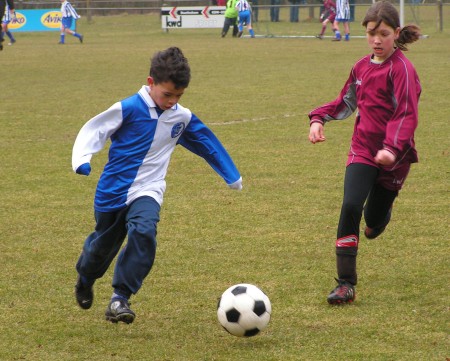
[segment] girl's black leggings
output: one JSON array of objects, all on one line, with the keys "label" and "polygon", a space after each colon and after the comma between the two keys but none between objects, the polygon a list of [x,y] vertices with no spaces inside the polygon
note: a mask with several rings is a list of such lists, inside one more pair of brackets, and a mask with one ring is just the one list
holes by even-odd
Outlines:
[{"label": "girl's black leggings", "polygon": [[358,248],[361,218],[364,210],[365,223],[368,227],[373,228],[384,225],[388,213],[399,191],[389,190],[377,184],[378,168],[369,165],[356,163],[348,165],[345,172],[344,189],[344,194],[337,234],[336,250],[337,260],[337,270],[339,279],[344,280],[356,285],[357,281],[356,264],[356,257]]}]

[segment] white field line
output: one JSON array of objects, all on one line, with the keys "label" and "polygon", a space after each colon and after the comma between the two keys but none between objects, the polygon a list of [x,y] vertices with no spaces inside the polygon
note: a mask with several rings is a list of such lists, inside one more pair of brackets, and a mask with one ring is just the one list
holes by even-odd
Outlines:
[{"label": "white field line", "polygon": [[[246,118],[242,119],[238,119],[230,121],[220,122],[221,123],[215,122],[211,123],[207,123],[207,125],[220,126],[224,126],[253,122],[257,122],[276,119],[280,117],[280,116],[276,116],[271,117],[267,116],[268,117],[262,117],[247,119]],[[296,117],[299,115],[297,114],[285,114],[281,116],[282,118],[287,118]]]}]

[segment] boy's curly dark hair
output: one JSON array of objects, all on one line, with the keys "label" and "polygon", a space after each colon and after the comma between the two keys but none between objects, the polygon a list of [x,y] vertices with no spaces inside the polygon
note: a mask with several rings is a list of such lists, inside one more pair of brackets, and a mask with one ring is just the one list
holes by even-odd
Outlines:
[{"label": "boy's curly dark hair", "polygon": [[176,89],[181,88],[187,88],[190,81],[190,67],[187,60],[180,49],[177,47],[172,47],[158,52],[152,57],[149,75],[154,79],[155,84],[170,81],[174,83]]},{"label": "boy's curly dark hair", "polygon": [[[365,28],[369,22],[376,22],[376,26],[375,29],[383,22],[394,29],[400,28],[400,21],[398,12],[394,5],[387,1],[378,1],[371,6],[367,12],[362,24]],[[414,24],[410,24],[400,29],[399,39],[395,40],[395,45],[400,49],[404,51],[408,50],[406,44],[412,43],[419,39],[421,35],[419,27]]]}]

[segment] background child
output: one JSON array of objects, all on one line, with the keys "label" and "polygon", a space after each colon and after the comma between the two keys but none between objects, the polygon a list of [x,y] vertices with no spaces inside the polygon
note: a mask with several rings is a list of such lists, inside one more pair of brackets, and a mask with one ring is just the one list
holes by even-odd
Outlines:
[{"label": "background child", "polygon": [[[4,18],[3,17],[4,13],[5,15],[5,10],[7,4],[9,6],[9,10],[10,12],[14,12],[15,7],[14,5],[14,1],[12,0],[0,0],[0,17]],[[3,44],[4,38],[2,32],[0,32],[0,51],[3,50]]]},{"label": "background child", "polygon": [[358,109],[347,164],[344,183],[344,194],[337,234],[336,246],[338,285],[328,296],[328,303],[333,304],[352,302],[355,297],[354,287],[357,283],[356,260],[359,241],[359,229],[363,211],[366,223],[365,236],[371,240],[382,233],[390,220],[393,203],[404,183],[410,168],[410,164],[418,161],[414,140],[414,134],[418,120],[418,103],[421,91],[420,83],[414,67],[401,51],[406,49],[406,44],[416,41],[420,35],[418,26],[410,25],[400,28],[400,22],[397,10],[391,3],[383,1],[372,4],[362,23],[366,30],[367,41],[372,52],[355,63],[349,77],[337,99],[309,112],[310,126],[309,140],[313,143],[325,141],[323,127],[326,122],[335,119],[345,119]]},{"label": "background child", "polygon": [[241,37],[243,33],[243,27],[246,26],[248,30],[251,37],[254,38],[255,36],[253,28],[252,30],[251,15],[251,7],[247,0],[238,0],[236,4],[236,8],[238,11],[238,15],[239,19],[238,26],[239,31],[238,33],[238,37]]},{"label": "background child", "polygon": [[[90,163],[92,155],[100,151],[110,137],[109,159],[98,182],[94,203],[96,224],[95,231],[88,236],[76,266],[79,275],[75,289],[76,300],[82,309],[91,308],[93,300],[93,285],[96,279],[102,277],[115,257],[119,253],[112,283],[114,290],[105,314],[108,321],[132,323],[136,314],[130,309],[128,300],[132,294],[136,294],[153,266],[156,250],[157,225],[166,185],[165,178],[171,155],[177,144],[204,158],[217,173],[223,178],[230,188],[240,190],[242,186],[242,179],[230,156],[215,135],[190,110],[177,103],[190,83],[190,66],[180,49],[173,47],[158,53],[152,58],[150,72],[147,82],[136,94],[115,104],[86,123],[79,132],[73,148],[72,167],[78,174],[89,175],[91,170]],[[119,252],[125,237],[128,237],[127,245]]]},{"label": "background child", "polygon": [[335,29],[334,23],[336,15],[336,5],[334,1],[332,0],[324,0],[324,10],[320,17],[322,21],[322,28],[320,34],[316,35],[317,38],[322,39],[327,27],[327,23],[331,23],[333,32],[336,32],[336,27]]},{"label": "background child", "polygon": [[221,35],[221,37],[225,37],[229,29],[231,25],[233,28],[232,36],[237,38],[238,32],[238,12],[236,8],[236,1],[238,0],[228,0],[226,4],[226,8],[224,17],[225,17],[224,23]]},{"label": "background child", "polygon": [[71,4],[66,0],[61,0],[61,10],[62,16],[61,29],[60,40],[59,44],[65,44],[65,33],[69,34],[78,38],[81,44],[83,41],[83,35],[76,32],[70,29],[72,25],[73,19],[78,20],[80,17],[75,10]]},{"label": "background child", "polygon": [[351,16],[349,0],[336,0],[336,15],[333,26],[335,30],[335,38],[333,38],[333,41],[340,41],[342,37],[339,28],[339,23],[343,23],[345,35],[345,40],[348,41],[350,40],[350,30],[349,23]]},{"label": "background child", "polygon": [[10,41],[7,45],[13,45],[16,41],[14,37],[8,28],[8,25],[15,16],[15,11],[10,9],[8,5],[5,8],[5,12],[3,17],[2,20],[2,37],[3,39],[5,34],[9,37]]}]

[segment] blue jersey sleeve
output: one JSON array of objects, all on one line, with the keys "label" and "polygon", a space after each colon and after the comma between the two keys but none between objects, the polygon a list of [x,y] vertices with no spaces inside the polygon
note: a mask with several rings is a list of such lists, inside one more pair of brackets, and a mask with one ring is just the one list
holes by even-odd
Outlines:
[{"label": "blue jersey sleeve", "polygon": [[178,143],[195,154],[205,159],[212,168],[224,179],[227,184],[231,184],[239,180],[241,176],[231,157],[219,140],[209,128],[196,116],[193,114],[190,122],[183,133],[179,138]]}]

